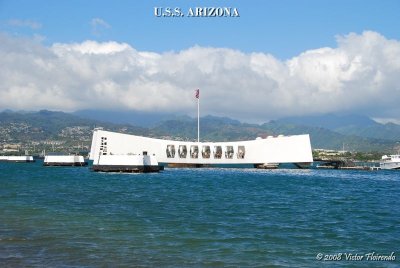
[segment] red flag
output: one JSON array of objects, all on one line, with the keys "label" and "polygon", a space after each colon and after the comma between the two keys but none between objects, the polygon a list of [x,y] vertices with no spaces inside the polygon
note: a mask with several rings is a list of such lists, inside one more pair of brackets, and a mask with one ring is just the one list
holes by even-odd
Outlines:
[{"label": "red flag", "polygon": [[199,95],[200,95],[199,89],[196,89],[195,93],[195,97],[198,99],[199,99]]}]

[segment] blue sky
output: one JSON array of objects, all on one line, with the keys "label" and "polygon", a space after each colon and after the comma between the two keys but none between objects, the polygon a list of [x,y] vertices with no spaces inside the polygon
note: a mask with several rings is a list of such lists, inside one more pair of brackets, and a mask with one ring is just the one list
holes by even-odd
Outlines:
[{"label": "blue sky", "polygon": [[[363,114],[382,121],[400,122],[400,0],[324,0],[184,1],[143,1],[59,0],[55,1],[33,0],[0,0],[0,104],[0,109],[27,110],[44,109],[70,111],[86,109],[130,110],[195,115],[196,107],[193,97],[194,89],[201,88],[201,113],[230,117],[249,122],[261,122],[286,116],[338,113]],[[179,7],[186,16],[190,7],[236,7],[241,17],[155,17],[154,7],[171,8]]]},{"label": "blue sky", "polygon": [[[400,1],[385,0],[381,1],[355,0],[318,1],[306,0],[301,1],[289,0],[259,1],[129,1],[119,0],[115,1],[89,0],[50,1],[36,0],[0,0],[0,14],[1,30],[18,35],[31,35],[35,34],[43,36],[45,44],[79,42],[89,40],[126,42],[136,49],[156,52],[177,51],[196,45],[237,49],[246,52],[260,52],[269,53],[281,59],[286,59],[297,55],[305,50],[328,46],[332,47],[336,45],[335,36],[353,32],[360,33],[366,29],[378,32],[390,39],[399,39],[400,31]],[[222,6],[237,7],[241,18],[158,18],[153,15],[154,6],[163,7],[179,7],[186,11],[189,7],[204,6]],[[16,20],[37,22],[40,26],[35,29],[11,24],[11,20]],[[100,18],[109,26],[99,25],[95,34],[91,22],[95,18]]]}]

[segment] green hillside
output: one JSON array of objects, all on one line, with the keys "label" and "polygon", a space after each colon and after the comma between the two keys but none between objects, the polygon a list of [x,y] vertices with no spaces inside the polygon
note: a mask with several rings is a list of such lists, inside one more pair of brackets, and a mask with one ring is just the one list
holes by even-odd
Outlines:
[{"label": "green hillside", "polygon": [[[89,149],[93,128],[102,127],[107,130],[138,135],[168,139],[191,140],[195,141],[197,137],[197,120],[186,116],[179,117],[169,120],[159,122],[156,126],[149,128],[133,126],[128,124],[117,124],[79,117],[68,113],[43,110],[38,112],[0,112],[0,145],[4,147],[8,144],[17,144],[22,148],[37,151],[50,146],[54,149],[54,144],[57,144],[56,150],[70,150],[81,144],[85,149]],[[373,151],[389,153],[395,151],[398,145],[396,138],[398,125],[387,125],[387,135],[394,140],[386,139],[385,132],[379,134],[383,138],[370,138],[358,134],[354,128],[347,130],[347,133],[343,127],[341,133],[321,127],[301,125],[289,122],[279,121],[272,121],[261,125],[244,123],[228,118],[207,116],[200,119],[201,130],[200,135],[202,141],[223,141],[250,140],[261,137],[284,135],[310,134],[312,147],[319,148],[340,150],[343,148],[348,151],[372,152]],[[373,129],[381,126],[380,124],[368,125]],[[364,129],[359,126],[359,130]]]}]

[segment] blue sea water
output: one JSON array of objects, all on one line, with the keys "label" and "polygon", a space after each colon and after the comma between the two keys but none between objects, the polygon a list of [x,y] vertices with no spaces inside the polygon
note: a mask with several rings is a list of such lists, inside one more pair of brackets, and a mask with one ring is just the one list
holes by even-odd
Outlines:
[{"label": "blue sea water", "polygon": [[[167,169],[157,174],[125,174],[93,173],[86,167],[43,167],[42,162],[30,163],[0,163],[0,267],[322,267],[399,267],[400,263],[400,172],[391,171],[287,170],[224,169]],[[379,261],[367,260],[367,254],[393,256],[394,260]],[[345,260],[350,254],[363,256],[362,261]]]}]

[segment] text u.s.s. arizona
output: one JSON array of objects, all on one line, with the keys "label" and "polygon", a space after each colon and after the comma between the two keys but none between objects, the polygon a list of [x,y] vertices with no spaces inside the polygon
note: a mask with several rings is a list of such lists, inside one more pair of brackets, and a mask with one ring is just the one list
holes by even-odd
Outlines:
[{"label": "text u.s.s. arizona", "polygon": [[185,17],[183,16],[190,17],[240,17],[239,10],[235,7],[192,7],[188,8],[186,12],[179,7],[154,7],[154,15],[157,17]]}]

